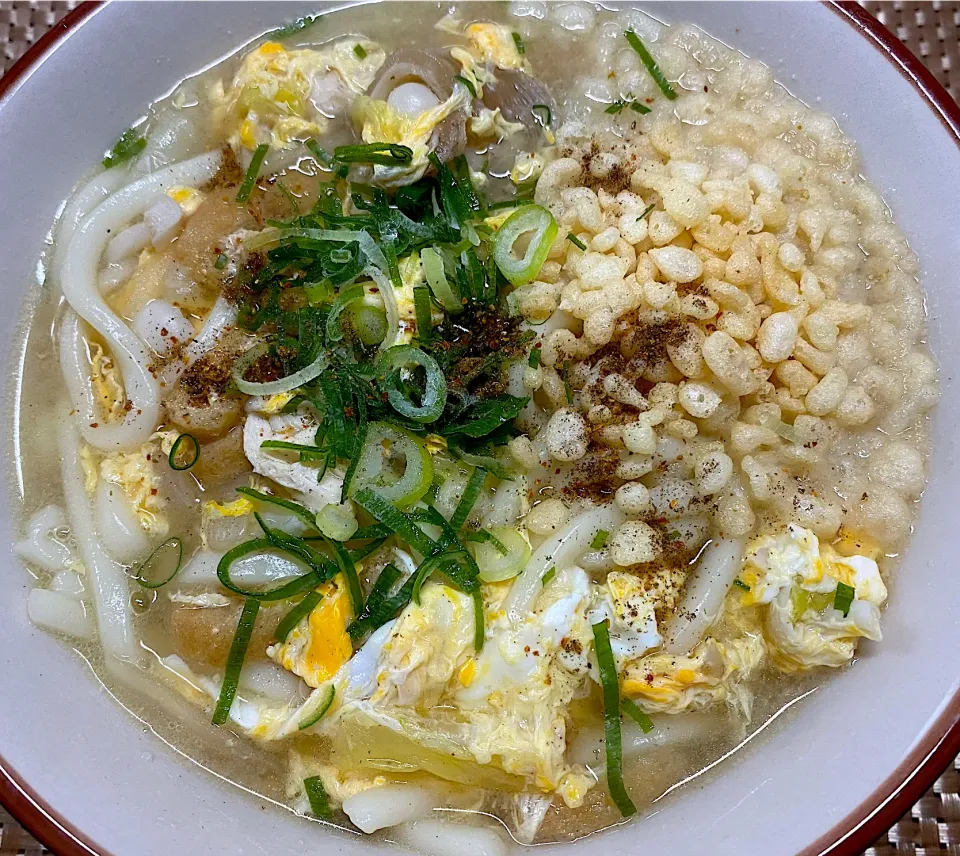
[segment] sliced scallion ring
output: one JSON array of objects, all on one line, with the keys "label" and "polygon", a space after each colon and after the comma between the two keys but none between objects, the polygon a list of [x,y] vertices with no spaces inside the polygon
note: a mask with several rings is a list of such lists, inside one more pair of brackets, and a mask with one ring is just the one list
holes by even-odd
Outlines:
[{"label": "sliced scallion ring", "polygon": [[517,529],[498,527],[491,530],[493,537],[508,549],[504,556],[492,540],[471,545],[474,558],[480,570],[479,576],[482,581],[488,583],[505,581],[517,576],[526,566],[531,556],[531,546]]},{"label": "sliced scallion ring", "polygon": [[[431,457],[424,443],[415,435],[397,426],[381,422],[372,422],[368,427],[367,436],[351,484],[350,493],[351,497],[366,488],[375,488],[379,494],[399,507],[409,507],[422,498],[430,488],[434,471]],[[387,467],[389,453],[389,459],[403,458],[403,472],[398,477],[390,473]]]},{"label": "sliced scallion ring", "polygon": [[348,305],[362,298],[364,294],[363,287],[357,283],[341,291],[332,305],[326,321],[326,335],[328,340],[332,342],[338,342],[342,340],[344,335],[340,325],[340,315]]},{"label": "sliced scallion ring", "polygon": [[332,705],[335,697],[335,688],[333,683],[329,683],[315,690],[314,690],[300,709],[298,720],[298,730],[302,731],[314,725],[325,715]]},{"label": "sliced scallion ring", "polygon": [[226,723],[239,685],[239,679],[260,606],[259,600],[249,598],[245,603],[239,620],[237,629],[229,652],[222,685],[212,720],[212,724],[219,725]]},{"label": "sliced scallion ring", "polygon": [[[493,240],[494,246],[494,258],[498,267],[508,281],[515,286],[524,285],[534,280],[538,274],[558,233],[558,225],[548,210],[538,205],[530,204],[519,208],[510,215],[497,232]],[[520,237],[532,232],[523,256],[519,258],[514,254],[514,246]]]},{"label": "sliced scallion ring", "polygon": [[[447,399],[447,385],[443,372],[433,357],[413,345],[397,345],[386,350],[381,356],[377,367],[381,385],[392,407],[400,414],[416,422],[425,423],[436,421],[442,415]],[[415,403],[400,386],[401,372],[409,371],[421,366],[426,374],[424,388],[420,405]]]},{"label": "sliced scallion ring", "polygon": [[378,305],[363,300],[358,302],[352,302],[346,311],[350,317],[351,325],[357,337],[364,345],[371,346],[380,344],[387,335],[387,323],[386,314],[382,308]]},{"label": "sliced scallion ring", "polygon": [[429,247],[421,250],[421,261],[426,279],[434,295],[448,313],[453,314],[459,313],[462,309],[461,299],[447,278],[442,255],[438,250]]},{"label": "sliced scallion ring", "polygon": [[172,537],[159,544],[142,563],[136,567],[134,578],[140,586],[150,589],[157,589],[172,581],[179,571],[182,563],[183,549],[182,540],[178,537]]},{"label": "sliced scallion ring", "polygon": [[168,462],[171,469],[178,471],[186,471],[193,467],[200,458],[200,445],[196,438],[192,435],[184,433],[178,436],[171,447],[168,457]]},{"label": "sliced scallion ring", "polygon": [[280,379],[261,383],[245,380],[243,375],[250,366],[269,352],[269,345],[261,342],[243,354],[235,361],[232,371],[232,378],[238,389],[245,394],[256,396],[263,395],[274,395],[291,391],[313,380],[321,374],[328,365],[329,360],[326,354],[322,354],[310,364],[292,374]]}]

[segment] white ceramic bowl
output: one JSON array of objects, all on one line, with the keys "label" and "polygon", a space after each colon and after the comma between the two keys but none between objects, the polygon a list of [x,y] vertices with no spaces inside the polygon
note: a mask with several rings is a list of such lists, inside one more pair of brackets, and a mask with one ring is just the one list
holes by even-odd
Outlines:
[{"label": "white ceramic bowl", "polygon": [[[648,9],[660,18],[690,22],[768,64],[795,94],[831,114],[861,144],[867,174],[883,192],[920,257],[928,302],[931,344],[942,366],[943,399],[935,418],[935,453],[920,523],[893,587],[882,645],[870,647],[853,670],[821,688],[768,728],[738,757],[660,801],[634,824],[588,842],[550,848],[556,854],[584,853],[600,846],[607,855],[679,851],[688,855],[858,853],[906,810],[960,748],[957,653],[960,649],[960,574],[956,570],[956,425],[960,420],[960,350],[948,343],[960,328],[960,150],[960,113],[945,92],[889,34],[857,8],[804,3],[679,3]],[[80,658],[62,644],[32,628],[26,618],[27,575],[6,550],[0,571],[0,797],[40,839],[62,854],[237,854],[368,853],[385,848],[346,834],[331,833],[233,788],[174,753],[109,697]],[[15,308],[31,278],[44,235],[74,181],[151,101],[192,72],[279,22],[327,7],[330,3],[166,3],[81,7],[34,49],[0,85],[0,182],[5,216],[0,235],[0,284],[7,309],[0,318],[0,340],[9,343],[17,322]],[[10,511],[5,503],[0,514],[0,545],[13,542]],[[6,366],[10,377],[21,354],[9,351]]]}]

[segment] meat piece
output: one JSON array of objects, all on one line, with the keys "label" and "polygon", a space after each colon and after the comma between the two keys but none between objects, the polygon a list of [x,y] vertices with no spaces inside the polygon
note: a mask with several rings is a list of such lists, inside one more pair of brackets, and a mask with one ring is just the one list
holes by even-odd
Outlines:
[{"label": "meat piece", "polygon": [[[178,604],[173,607],[169,620],[177,651],[191,666],[210,666],[222,668],[226,662],[242,609],[242,603],[238,600],[230,605],[202,608]],[[277,625],[289,606],[264,604],[259,611],[247,652],[247,660],[266,660],[266,649],[272,642]]]}]

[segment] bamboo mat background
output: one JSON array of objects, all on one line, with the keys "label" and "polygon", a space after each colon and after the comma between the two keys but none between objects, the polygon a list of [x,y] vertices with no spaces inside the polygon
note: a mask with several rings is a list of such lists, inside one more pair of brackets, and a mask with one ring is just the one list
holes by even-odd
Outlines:
[{"label": "bamboo mat background", "polygon": [[[954,98],[960,96],[960,2],[902,2],[861,2],[865,7],[885,25],[918,56]],[[958,758],[904,817],[866,852],[866,856],[960,856],[960,758]],[[16,2],[0,0],[0,46],[2,50],[2,71],[6,71],[41,36],[77,4],[75,0]],[[0,806],[0,856],[39,856],[50,852],[40,845]]]}]

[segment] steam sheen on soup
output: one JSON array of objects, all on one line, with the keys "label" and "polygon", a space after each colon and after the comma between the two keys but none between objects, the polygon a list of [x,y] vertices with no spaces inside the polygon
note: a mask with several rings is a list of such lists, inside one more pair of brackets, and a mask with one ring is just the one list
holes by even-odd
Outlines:
[{"label": "steam sheen on soup", "polygon": [[693,28],[578,4],[516,3],[346,9],[275,30],[179,85],[80,182],[58,218],[29,309],[18,449],[25,525],[16,549],[36,579],[26,605],[34,624],[66,637],[110,688],[169,742],[213,771],[301,814],[443,854],[460,845],[489,852],[590,834],[644,809],[744,741],[781,708],[853,660],[864,640],[879,644],[890,573],[910,531],[925,480],[926,415],[937,399],[936,367],[924,344],[924,309],[916,259],[878,192],[861,176],[856,147],[831,118],[808,108],[773,81],[770,70]]}]

